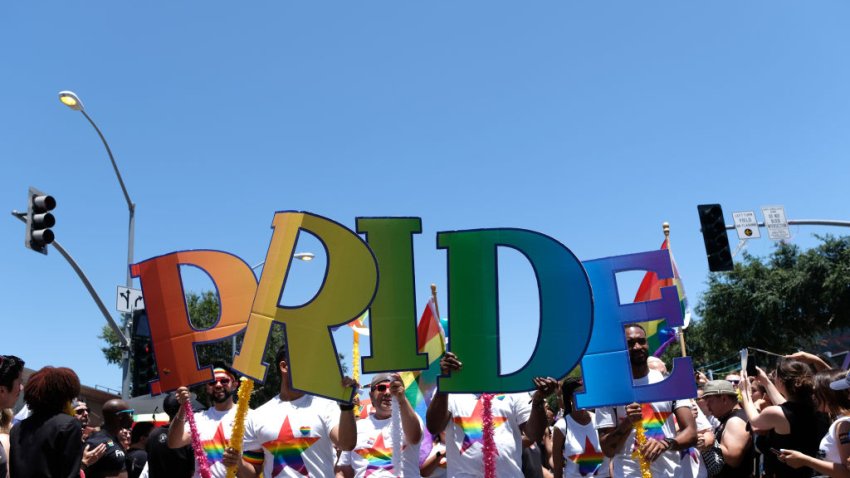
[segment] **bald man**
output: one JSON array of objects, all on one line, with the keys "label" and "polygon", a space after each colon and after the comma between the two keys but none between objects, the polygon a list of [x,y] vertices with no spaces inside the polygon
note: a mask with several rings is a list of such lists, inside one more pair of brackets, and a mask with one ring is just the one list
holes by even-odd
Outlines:
[{"label": "bald man", "polygon": [[125,401],[118,399],[107,401],[103,406],[102,411],[104,422],[100,431],[94,433],[86,440],[86,444],[93,449],[101,444],[105,444],[106,449],[102,457],[92,465],[85,469],[86,478],[126,478],[125,462],[126,452],[119,439],[119,434],[122,429],[128,429],[132,427],[134,410],[130,409]]}]

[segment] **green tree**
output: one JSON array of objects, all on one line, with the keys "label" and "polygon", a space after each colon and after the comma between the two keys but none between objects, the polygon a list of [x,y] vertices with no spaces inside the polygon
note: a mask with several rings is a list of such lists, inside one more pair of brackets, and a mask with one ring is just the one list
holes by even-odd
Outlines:
[{"label": "green tree", "polygon": [[[199,294],[191,292],[186,295],[186,304],[191,324],[196,328],[203,329],[210,327],[219,320],[219,302],[216,294],[211,291],[205,291]],[[228,338],[214,342],[196,345],[198,359],[200,366],[208,366],[217,361],[232,363],[234,347],[238,352],[241,346],[244,333],[239,333],[234,339]],[[251,400],[251,406],[256,407],[279,393],[280,378],[274,367],[270,366],[265,383],[256,387]],[[107,343],[102,349],[107,362],[113,364],[121,364],[122,352],[117,336],[109,326],[105,324],[99,337]],[[275,354],[284,340],[283,327],[275,325],[272,329],[271,336],[266,345],[263,360],[267,363],[273,363]],[[205,399],[204,387],[196,387],[194,391],[198,394],[199,400],[203,403]],[[348,373],[348,368],[345,362],[343,353],[337,355],[344,373]]]},{"label": "green tree", "polygon": [[850,326],[850,237],[817,236],[821,243],[817,247],[804,251],[792,244],[778,243],[774,251],[765,259],[746,254],[731,272],[711,274],[708,279],[708,287],[695,310],[703,318],[687,330],[688,350],[696,364],[703,364],[732,356],[740,349],[748,346],[761,348],[779,353],[790,353],[800,349],[812,350],[823,335],[839,328]]}]

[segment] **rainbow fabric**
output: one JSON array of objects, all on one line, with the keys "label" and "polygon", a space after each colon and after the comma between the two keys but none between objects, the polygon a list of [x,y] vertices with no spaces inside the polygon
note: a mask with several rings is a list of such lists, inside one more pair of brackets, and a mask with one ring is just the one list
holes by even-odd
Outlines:
[{"label": "rainbow fabric", "polygon": [[642,424],[647,438],[652,438],[659,441],[665,438],[663,427],[667,419],[673,413],[669,412],[657,411],[652,408],[651,404],[642,404]]},{"label": "rainbow fabric", "polygon": [[[463,430],[464,436],[462,446],[460,452],[462,454],[476,443],[483,443],[483,401],[480,397],[477,401],[472,413],[469,417],[453,417],[454,423]],[[494,411],[493,418],[493,429],[495,429],[507,421],[505,417],[496,415]]]},{"label": "rainbow fabric", "polygon": [[213,437],[209,440],[205,440],[201,441],[202,448],[207,458],[208,463],[212,466],[215,463],[222,461],[225,447],[227,441],[224,433],[223,424],[220,422]]},{"label": "rainbow fabric", "polygon": [[307,436],[311,430],[306,426],[306,434],[303,426],[296,435],[289,422],[289,417],[286,417],[280,431],[277,439],[263,443],[263,447],[272,455],[273,467],[272,476],[277,476],[285,467],[289,467],[301,474],[307,476],[308,472],[305,464],[301,456],[304,451],[321,438]]},{"label": "rainbow fabric", "polygon": [[[682,282],[679,275],[678,268],[670,250],[670,255],[673,272],[673,278],[660,280],[654,272],[647,272],[642,281],[634,298],[634,303],[661,299],[661,287],[676,286],[686,328],[690,320],[690,311]],[[675,329],[667,325],[666,320],[660,320],[641,323],[646,331],[649,350],[652,355],[660,356],[668,346],[676,340],[677,336]],[[669,241],[665,238],[660,249],[669,249]]]},{"label": "rainbow fabric", "polygon": [[420,318],[417,329],[417,344],[419,353],[428,353],[429,368],[421,371],[401,372],[400,375],[405,386],[405,393],[409,401],[419,416],[424,417],[436,386],[437,378],[440,374],[439,360],[445,351],[445,334],[439,320],[437,318],[436,307],[432,297],[428,302]]},{"label": "rainbow fabric", "polygon": [[367,465],[365,475],[367,477],[380,470],[392,471],[392,449],[385,446],[384,441],[383,434],[379,432],[371,448],[365,448],[353,450],[359,455],[367,461]]},{"label": "rainbow fabric", "polygon": [[605,457],[601,451],[597,451],[591,442],[589,437],[585,437],[584,451],[580,454],[570,456],[569,459],[578,465],[579,473],[583,476],[592,476],[601,466]]}]

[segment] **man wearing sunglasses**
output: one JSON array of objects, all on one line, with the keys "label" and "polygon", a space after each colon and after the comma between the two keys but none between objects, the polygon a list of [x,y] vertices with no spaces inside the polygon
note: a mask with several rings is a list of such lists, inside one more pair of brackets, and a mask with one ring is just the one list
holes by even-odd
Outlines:
[{"label": "man wearing sunglasses", "polygon": [[[633,451],[639,451],[651,464],[651,473],[654,478],[671,478],[679,475],[681,464],[680,451],[695,445],[697,438],[695,417],[689,399],[641,404],[633,403],[626,406],[600,408],[596,410],[597,427],[603,452],[612,459],[614,476],[628,478],[641,478],[640,463],[632,456]],[[649,353],[646,332],[638,323],[625,326],[625,334],[634,385],[644,385],[659,382],[664,379],[661,373],[648,367]],[[634,426],[643,427],[647,443],[638,450],[635,437]]]},{"label": "man wearing sunglasses", "polygon": [[[227,467],[241,462],[229,442],[236,411],[233,397],[238,387],[235,372],[223,363],[219,363],[214,366],[214,380],[206,384],[206,392],[213,406],[206,410],[194,414],[199,437],[213,478],[224,478],[227,473]],[[168,430],[168,446],[173,449],[181,448],[191,444],[191,434],[189,426],[185,424],[185,405],[191,398],[188,387],[179,387],[176,394],[180,407]],[[196,466],[195,478],[200,476]]]},{"label": "man wearing sunglasses", "polygon": [[[357,421],[357,443],[353,451],[342,453],[339,464],[340,470],[345,478],[362,478],[367,477],[384,478],[401,477],[406,478],[419,477],[419,451],[422,434],[422,423],[406,398],[404,384],[398,374],[383,373],[373,376],[370,387],[370,399],[376,411],[364,419]],[[403,444],[393,443],[393,433],[391,421],[393,397],[398,402],[400,434]],[[393,470],[393,457],[397,452],[401,454],[401,471]]]},{"label": "man wearing sunglasses", "polygon": [[100,458],[96,462],[85,468],[85,477],[90,478],[123,478],[127,476],[125,468],[126,449],[120,443],[119,433],[123,429],[128,429],[132,427],[134,410],[129,408],[126,402],[120,399],[115,399],[106,402],[102,408],[104,422],[100,431],[91,434],[85,442],[87,449],[96,449],[100,444],[105,444],[105,450]]}]

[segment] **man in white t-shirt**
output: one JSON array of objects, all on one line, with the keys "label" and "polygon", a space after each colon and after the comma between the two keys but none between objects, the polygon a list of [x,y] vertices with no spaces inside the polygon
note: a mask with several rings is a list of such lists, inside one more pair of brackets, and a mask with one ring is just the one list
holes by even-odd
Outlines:
[{"label": "man in white t-shirt", "polygon": [[[679,452],[695,445],[697,437],[695,419],[690,407],[690,399],[641,404],[633,403],[626,406],[601,408],[596,410],[597,425],[603,452],[612,459],[614,476],[628,478],[641,478],[640,463],[632,454],[636,450],[651,463],[652,478],[671,478],[678,476],[681,461]],[[646,385],[662,381],[664,377],[657,371],[648,369],[647,361],[649,356],[646,333],[641,325],[631,324],[625,327],[634,385]],[[646,444],[638,450],[633,424],[643,427],[646,438]]]},{"label": "man in white t-shirt", "polygon": [[[243,465],[238,452],[228,445],[236,412],[233,397],[238,385],[235,372],[223,364],[217,364],[214,368],[214,380],[206,385],[206,392],[214,406],[204,411],[195,413],[194,416],[199,436],[211,474],[212,478],[225,478],[228,466],[240,465],[240,475],[248,471],[248,467]],[[191,444],[191,429],[185,422],[185,405],[191,398],[188,387],[179,387],[176,394],[180,407],[168,430],[168,448],[181,448]],[[194,478],[200,477],[197,464]]]},{"label": "man in white t-shirt", "polygon": [[[456,478],[484,476],[482,419],[484,397],[470,394],[448,394],[437,392],[427,410],[426,420],[429,432],[436,435],[446,429],[446,443],[447,475]],[[497,477],[523,477],[521,466],[523,433],[533,443],[539,442],[547,425],[544,404],[545,398],[555,392],[558,383],[553,378],[534,378],[536,390],[530,402],[528,393],[494,395],[492,399],[493,437],[497,452],[495,459]],[[440,362],[442,375],[448,375],[452,370],[461,370],[462,364],[452,352],[446,352]]]},{"label": "man in white t-shirt", "polygon": [[[370,386],[370,399],[375,408],[374,412],[365,418],[357,421],[357,443],[353,451],[342,453],[339,467],[344,477],[365,478],[391,478],[395,477],[412,478],[419,478],[419,447],[422,437],[422,424],[406,397],[404,384],[398,374],[382,373],[374,376]],[[399,447],[394,443],[392,425],[392,397],[397,400],[399,411],[399,428],[397,432],[403,442]],[[401,469],[400,473],[394,469],[393,461],[396,451],[401,454],[399,462]]]},{"label": "man in white t-shirt", "polygon": [[[275,361],[281,376],[280,393],[252,412],[245,425],[243,464],[250,466],[251,472],[240,477],[257,477],[261,472],[265,478],[309,476],[319,478],[334,478],[335,447],[343,452],[353,449],[358,438],[352,404],[340,403],[292,389],[286,357],[286,349],[283,345],[277,352]],[[357,382],[346,376],[341,384],[357,388]]]}]

